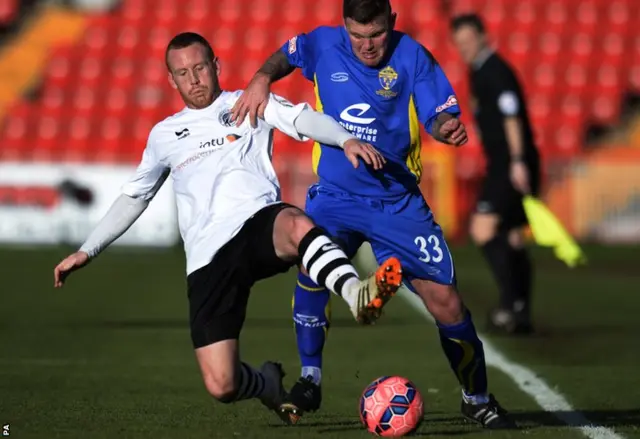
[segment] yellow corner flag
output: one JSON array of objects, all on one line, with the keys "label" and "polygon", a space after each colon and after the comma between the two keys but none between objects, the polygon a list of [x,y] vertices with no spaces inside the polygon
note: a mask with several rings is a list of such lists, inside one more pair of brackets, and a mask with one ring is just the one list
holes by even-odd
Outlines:
[{"label": "yellow corner flag", "polygon": [[566,263],[568,266],[573,268],[579,264],[586,264],[587,260],[582,250],[556,217],[541,200],[529,195],[524,197],[523,202],[524,209],[528,218],[530,228],[536,244],[547,247],[553,247],[556,257]]}]

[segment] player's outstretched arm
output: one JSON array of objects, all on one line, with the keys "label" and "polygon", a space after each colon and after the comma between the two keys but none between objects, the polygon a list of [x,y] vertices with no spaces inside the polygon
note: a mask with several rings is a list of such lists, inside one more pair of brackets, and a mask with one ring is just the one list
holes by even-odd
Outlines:
[{"label": "player's outstretched arm", "polygon": [[461,113],[455,92],[444,72],[433,55],[423,46],[416,43],[417,48],[415,62],[416,73],[413,93],[415,98],[419,120],[423,123],[428,133],[435,139],[441,142],[458,146],[464,145],[468,139],[465,125],[458,118]]},{"label": "player's outstretched arm", "polygon": [[249,114],[251,125],[255,128],[257,125],[257,118],[264,118],[264,111],[268,101],[271,84],[286,76],[295,70],[295,66],[291,65],[287,57],[281,50],[277,50],[264,64],[253,77],[244,91],[232,109],[232,119],[239,125],[244,121],[247,114]]},{"label": "player's outstretched arm", "polygon": [[326,145],[340,147],[345,150],[345,154],[354,166],[358,167],[360,158],[375,169],[381,169],[385,162],[384,157],[371,145],[360,140],[341,126],[338,122],[329,116],[312,110],[307,103],[295,105],[280,96],[271,94],[265,109],[265,122],[270,126],[299,141],[304,141],[310,138]]},{"label": "player's outstretched arm", "polygon": [[324,144],[343,148],[347,157],[354,167],[358,168],[360,159],[370,166],[377,170],[382,168],[386,162],[386,160],[381,153],[368,143],[362,141],[342,127],[339,123],[329,116],[306,108],[295,120],[294,125],[298,133]]},{"label": "player's outstretched arm", "polygon": [[141,198],[135,198],[122,194],[114,202],[111,207],[78,251],[70,255],[60,262],[54,269],[54,287],[58,288],[62,287],[69,274],[87,265],[89,261],[97,255],[128,230],[130,226],[134,223],[145,210],[149,204],[148,200]]}]

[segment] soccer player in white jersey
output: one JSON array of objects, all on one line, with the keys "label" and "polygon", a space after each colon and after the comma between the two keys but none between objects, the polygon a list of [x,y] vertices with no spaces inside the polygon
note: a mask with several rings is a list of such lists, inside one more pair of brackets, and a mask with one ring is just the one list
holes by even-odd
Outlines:
[{"label": "soccer player in white jersey", "polygon": [[238,339],[244,321],[250,289],[256,281],[285,272],[294,264],[302,264],[314,280],[345,299],[356,319],[376,319],[386,301],[397,291],[402,277],[400,263],[394,257],[385,262],[371,278],[361,281],[343,251],[299,209],[280,201],[280,187],[271,162],[273,128],[299,140],[310,138],[342,148],[356,167],[361,159],[376,170],[382,167],[384,159],[372,146],[357,139],[329,117],[313,111],[305,104],[293,105],[281,97],[271,95],[262,121],[253,129],[248,120],[238,127],[230,119],[231,109],[242,92],[222,92],[218,80],[220,65],[209,43],[197,33],[182,33],[173,38],[165,51],[169,82],[180,94],[187,107],[157,124],[151,131],[138,168],[110,209],[80,249],[62,261],[54,270],[55,287],[60,287],[71,272],[85,265],[128,229],[143,212],[167,177],[171,176],[176,197],[181,235],[184,241],[190,313],[191,336],[206,388],[215,399],[225,403],[255,398],[277,413],[285,393],[282,384],[283,371],[278,363],[267,362],[258,370],[239,360]]}]

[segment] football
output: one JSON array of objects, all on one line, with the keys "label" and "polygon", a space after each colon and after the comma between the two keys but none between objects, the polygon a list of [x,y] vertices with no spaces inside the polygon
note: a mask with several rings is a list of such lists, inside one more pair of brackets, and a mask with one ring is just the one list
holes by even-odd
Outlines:
[{"label": "football", "polygon": [[385,376],[377,379],[366,387],[360,399],[360,419],[367,430],[375,435],[385,437],[398,437],[406,435],[415,431],[422,420],[424,412],[423,399],[415,385],[408,379],[398,376]]}]

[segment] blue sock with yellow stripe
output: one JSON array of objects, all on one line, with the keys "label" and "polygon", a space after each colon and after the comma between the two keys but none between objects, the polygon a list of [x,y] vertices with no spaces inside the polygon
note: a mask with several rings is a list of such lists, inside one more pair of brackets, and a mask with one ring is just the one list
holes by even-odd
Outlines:
[{"label": "blue sock with yellow stripe", "polygon": [[445,325],[438,323],[441,345],[449,361],[450,365],[462,387],[465,399],[475,404],[480,404],[488,402],[487,387],[487,376],[484,352],[482,343],[477,334],[470,313],[466,311],[464,320],[460,323],[453,325]]},{"label": "blue sock with yellow stripe", "polygon": [[319,385],[321,380],[322,353],[330,322],[330,298],[331,294],[328,289],[318,286],[306,275],[299,273],[293,299],[293,317],[296,333],[299,356],[301,361],[303,377],[311,376],[314,382]]}]

